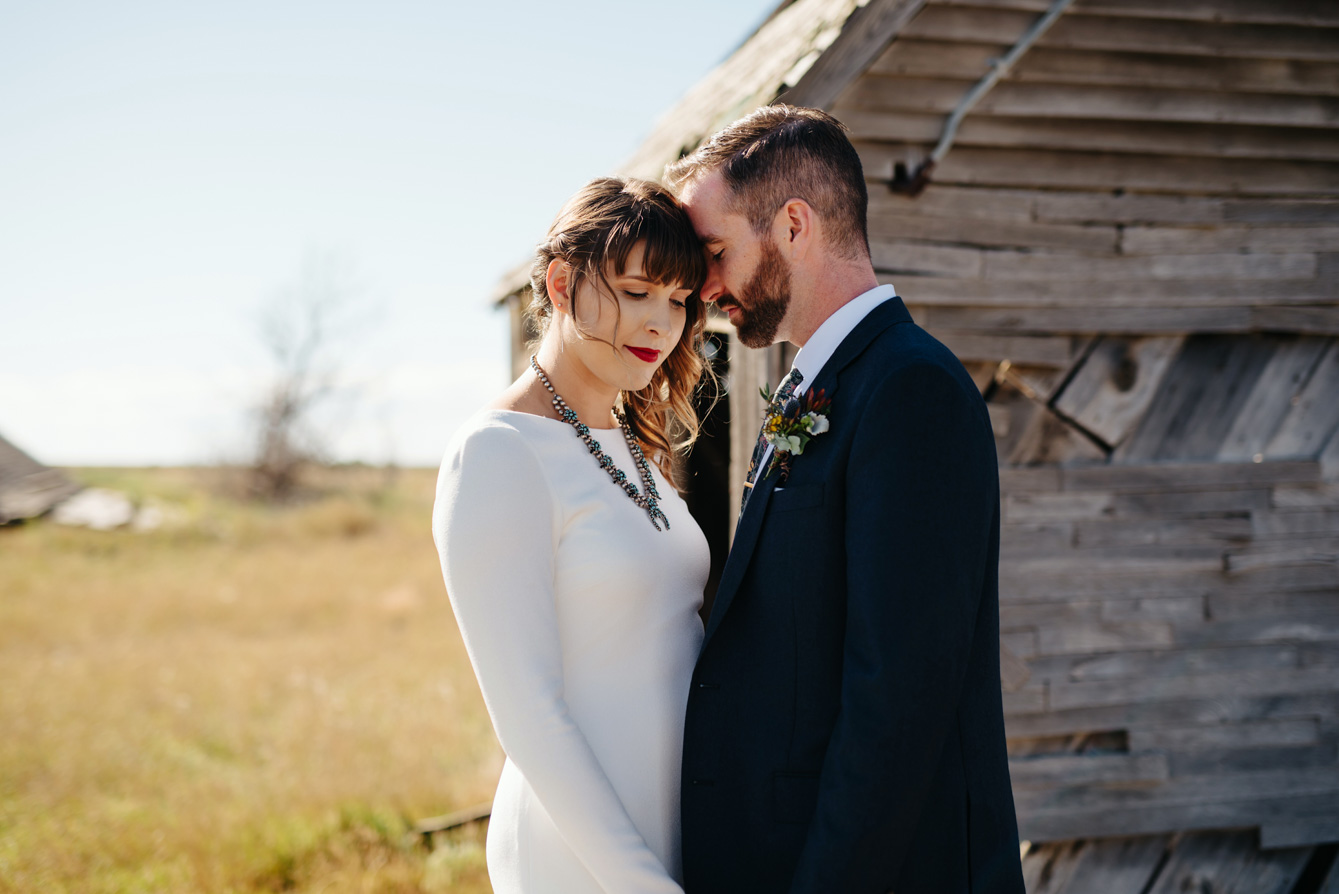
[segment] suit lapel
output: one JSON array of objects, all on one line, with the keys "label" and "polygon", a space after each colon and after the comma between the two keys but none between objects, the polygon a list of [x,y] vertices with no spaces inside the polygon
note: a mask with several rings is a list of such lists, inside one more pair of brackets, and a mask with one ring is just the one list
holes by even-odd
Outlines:
[{"label": "suit lapel", "polygon": [[765,511],[779,476],[774,473],[758,480],[746,503],[744,511],[737,524],[736,530],[705,632],[705,638],[709,639],[716,628],[738,589],[743,574],[757,541]]},{"label": "suit lapel", "polygon": [[[776,486],[778,475],[772,473],[756,483],[740,518],[705,631],[704,646],[716,630],[739,589],[756,547],[769,500]],[[835,397],[838,374],[867,348],[874,338],[892,325],[912,320],[900,298],[893,297],[874,308],[842,341],[819,373],[812,387],[825,390],[829,398]],[[841,412],[834,402],[833,415]]]},{"label": "suit lapel", "polygon": [[913,321],[900,297],[894,296],[874,308],[842,341],[812,383],[812,387],[827,390],[830,396],[833,392],[838,375],[865,350],[875,338],[892,325]]}]

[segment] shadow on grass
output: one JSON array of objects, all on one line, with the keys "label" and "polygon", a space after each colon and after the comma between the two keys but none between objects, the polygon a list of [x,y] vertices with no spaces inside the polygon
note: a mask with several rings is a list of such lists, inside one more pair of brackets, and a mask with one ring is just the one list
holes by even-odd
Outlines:
[{"label": "shadow on grass", "polygon": [[489,891],[484,850],[486,827],[481,824],[434,836],[431,852],[420,839],[412,830],[413,823],[408,817],[364,807],[346,807],[337,816],[315,823],[291,820],[269,826],[253,843],[249,857],[259,868],[251,880],[251,891],[303,892],[308,891],[368,891],[395,894],[482,894]]}]

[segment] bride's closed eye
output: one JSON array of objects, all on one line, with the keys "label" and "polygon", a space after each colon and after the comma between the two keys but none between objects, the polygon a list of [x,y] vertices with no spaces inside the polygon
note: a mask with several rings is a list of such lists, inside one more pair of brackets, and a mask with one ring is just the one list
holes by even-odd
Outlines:
[{"label": "bride's closed eye", "polygon": [[[649,298],[649,292],[637,292],[626,290],[622,290],[624,295],[628,298],[635,301],[640,301]],[[675,299],[671,298],[671,304],[678,308],[686,308],[687,304],[686,300],[680,299]]]}]

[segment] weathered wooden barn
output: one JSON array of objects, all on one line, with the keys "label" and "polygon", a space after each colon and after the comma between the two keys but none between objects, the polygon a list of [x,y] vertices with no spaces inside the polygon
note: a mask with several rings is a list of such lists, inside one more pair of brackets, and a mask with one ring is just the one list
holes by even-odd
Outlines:
[{"label": "weathered wooden barn", "polygon": [[[740,115],[776,99],[829,109],[849,126],[867,170],[873,262],[923,324],[954,350],[980,384],[995,421],[1005,512],[1001,607],[1005,707],[1030,892],[1339,892],[1339,369],[1339,3],[1323,0],[797,0],[784,3],[737,51],[664,116],[623,172],[658,179],[664,166]],[[726,530],[762,410],[756,386],[784,374],[792,349],[746,350],[717,322],[716,351],[729,380],[729,402],[704,450],[727,455],[734,495],[701,505],[706,526]],[[519,363],[524,282],[513,274],[498,293],[515,314]]]},{"label": "weathered wooden barn", "polygon": [[4,438],[0,436],[0,525],[35,517],[48,511],[61,501],[79,491],[80,487],[59,471],[46,467]]}]

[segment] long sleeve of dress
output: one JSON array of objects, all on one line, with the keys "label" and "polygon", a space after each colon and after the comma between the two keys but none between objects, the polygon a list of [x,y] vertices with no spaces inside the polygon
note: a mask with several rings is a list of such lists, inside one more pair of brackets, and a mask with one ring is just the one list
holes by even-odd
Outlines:
[{"label": "long sleeve of dress", "polygon": [[605,891],[620,894],[682,894],[642,837],[565,703],[562,653],[554,597],[555,554],[560,540],[562,515],[535,450],[514,428],[492,424],[471,432],[445,460],[439,477],[433,527],[448,593],[498,739],[574,852]]}]

